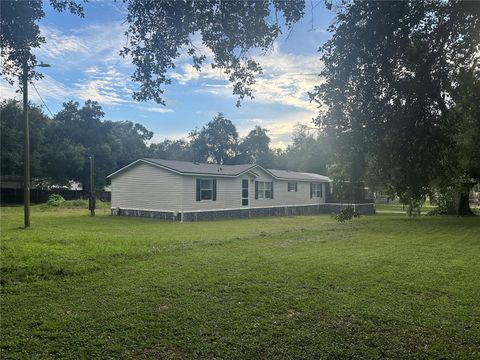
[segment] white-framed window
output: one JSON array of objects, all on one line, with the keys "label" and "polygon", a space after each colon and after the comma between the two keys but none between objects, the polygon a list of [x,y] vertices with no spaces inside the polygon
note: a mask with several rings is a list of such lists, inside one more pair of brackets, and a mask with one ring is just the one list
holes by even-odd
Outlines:
[{"label": "white-framed window", "polygon": [[215,201],[216,199],[216,180],[214,179],[203,179],[197,178],[196,181],[196,200],[198,201],[211,200]]},{"label": "white-framed window", "polygon": [[288,192],[297,192],[297,182],[288,182]]},{"label": "white-framed window", "polygon": [[213,198],[213,180],[201,179],[200,184],[200,199],[203,200],[212,200]]},{"label": "white-framed window", "polygon": [[317,197],[321,198],[322,196],[322,184],[318,183],[314,183],[312,184],[311,185],[311,196],[312,198]]},{"label": "white-framed window", "polygon": [[257,181],[256,184],[256,198],[259,199],[273,199],[273,183],[271,182]]},{"label": "white-framed window", "polygon": [[242,182],[242,206],[247,206],[249,202],[249,180],[247,179],[243,179]]}]

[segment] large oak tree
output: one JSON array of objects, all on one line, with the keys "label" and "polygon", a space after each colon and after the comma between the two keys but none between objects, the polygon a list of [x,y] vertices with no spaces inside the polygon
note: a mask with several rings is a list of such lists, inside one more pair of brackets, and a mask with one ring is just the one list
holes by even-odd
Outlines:
[{"label": "large oak tree", "polygon": [[[335,141],[337,148],[337,161],[345,165],[345,170],[351,182],[367,179],[382,183],[391,194],[398,195],[405,202],[414,207],[428,194],[441,166],[444,154],[459,149],[459,127],[462,123],[451,114],[460,106],[469,108],[476,99],[467,95],[470,90],[461,85],[461,74],[470,73],[478,82],[480,18],[480,7],[478,3],[453,1],[441,2],[432,0],[419,2],[352,2],[337,9],[337,21],[329,28],[333,36],[321,49],[324,66],[321,75],[326,81],[315,89],[312,98],[319,103],[321,112],[316,121]],[[469,158],[473,152],[463,147],[462,158]],[[475,174],[469,172],[468,177],[474,178]],[[459,178],[465,173],[458,173]]]}]

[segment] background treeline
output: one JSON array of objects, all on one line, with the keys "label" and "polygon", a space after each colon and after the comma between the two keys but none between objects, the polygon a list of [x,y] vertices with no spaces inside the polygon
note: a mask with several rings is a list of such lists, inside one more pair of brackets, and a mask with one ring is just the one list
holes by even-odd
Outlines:
[{"label": "background treeline", "polygon": [[[167,139],[159,143],[150,143],[153,133],[140,124],[129,121],[106,121],[101,106],[96,102],[88,100],[82,105],[73,101],[64,103],[62,109],[52,117],[47,116],[40,107],[30,104],[29,114],[31,127],[31,168],[32,178],[46,187],[53,184],[62,185],[72,181],[78,182],[84,185],[84,189],[88,188],[89,165],[89,156],[95,156],[95,178],[97,186],[101,187],[107,183],[107,175],[135,160],[142,157],[227,164],[258,163],[265,167],[326,174],[329,154],[329,147],[325,138],[303,126],[297,126],[292,138],[292,143],[284,150],[271,148],[271,140],[266,129],[256,126],[244,137],[240,137],[233,123],[220,113],[216,115],[203,128],[192,130],[186,139],[172,140]],[[13,99],[0,102],[1,140],[1,174],[6,175],[21,175],[23,171],[23,125],[21,104]]]}]

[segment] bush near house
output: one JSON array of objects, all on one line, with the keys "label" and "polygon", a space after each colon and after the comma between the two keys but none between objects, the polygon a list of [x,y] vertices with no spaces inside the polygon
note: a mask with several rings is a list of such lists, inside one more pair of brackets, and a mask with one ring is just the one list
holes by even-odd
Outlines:
[{"label": "bush near house", "polygon": [[60,206],[61,204],[65,202],[65,200],[61,195],[57,194],[54,194],[50,195],[46,203],[47,206],[51,206],[56,207]]}]

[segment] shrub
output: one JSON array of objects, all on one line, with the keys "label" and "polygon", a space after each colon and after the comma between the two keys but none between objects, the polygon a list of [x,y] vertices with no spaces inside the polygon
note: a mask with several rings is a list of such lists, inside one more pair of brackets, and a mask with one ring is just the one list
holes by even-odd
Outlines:
[{"label": "shrub", "polygon": [[61,204],[65,202],[65,200],[61,195],[57,194],[51,194],[48,199],[46,203],[49,206],[57,207],[61,205]]},{"label": "shrub", "polygon": [[68,201],[63,205],[66,205],[66,207],[79,208],[88,208],[88,201],[83,199],[77,199],[75,200]]},{"label": "shrub", "polygon": [[343,222],[342,223],[353,218],[360,217],[360,214],[354,210],[355,209],[351,206],[347,206],[347,207],[341,210],[338,214],[334,215],[334,219],[339,222]]},{"label": "shrub", "polygon": [[449,191],[446,191],[439,193],[431,199],[431,204],[437,206],[437,208],[432,210],[427,213],[429,215],[448,215],[453,206],[453,197],[451,192]]}]

